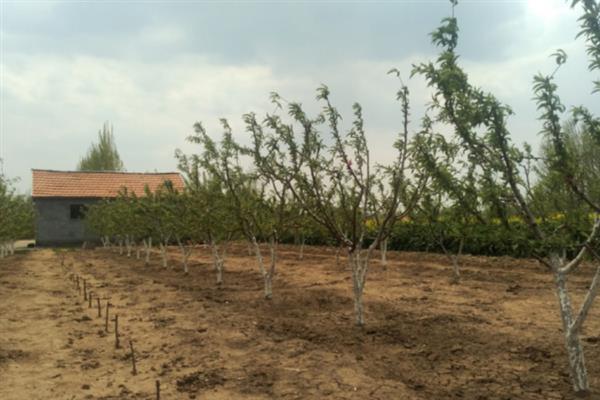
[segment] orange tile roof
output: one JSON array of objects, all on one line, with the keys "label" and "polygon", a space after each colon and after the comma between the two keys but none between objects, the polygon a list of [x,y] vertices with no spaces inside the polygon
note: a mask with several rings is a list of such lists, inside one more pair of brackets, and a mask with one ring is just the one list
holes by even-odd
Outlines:
[{"label": "orange tile roof", "polygon": [[117,196],[120,189],[124,187],[139,196],[143,196],[146,184],[153,191],[167,180],[171,181],[175,189],[181,191],[185,187],[184,182],[180,174],[176,172],[162,173],[102,172],[61,171],[33,169],[32,198],[53,197],[92,198],[113,198]]}]

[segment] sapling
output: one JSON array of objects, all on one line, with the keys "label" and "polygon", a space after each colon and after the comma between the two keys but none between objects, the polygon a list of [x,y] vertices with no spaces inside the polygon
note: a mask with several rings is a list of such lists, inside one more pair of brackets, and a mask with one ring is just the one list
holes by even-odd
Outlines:
[{"label": "sapling", "polygon": [[136,216],[137,224],[136,223],[138,240],[142,243],[144,254],[144,262],[145,266],[148,266],[150,262],[150,256],[152,248],[153,237],[158,235],[157,227],[154,221],[155,216],[154,209],[154,197],[149,189],[150,188],[145,188],[144,196],[138,197],[138,201],[136,203],[134,212]]},{"label": "sapling", "polygon": [[294,240],[294,244],[299,247],[298,256],[298,260],[303,260],[307,236],[318,231],[320,227],[316,225],[303,209],[301,205],[296,203],[292,197],[290,204],[290,213],[291,219],[288,223],[289,227],[293,234]]},{"label": "sapling", "polygon": [[[306,215],[302,205],[295,202],[291,189],[292,182],[282,174],[280,168],[285,162],[285,154],[277,150],[278,137],[265,134],[265,128],[277,129],[273,122],[266,118],[263,125],[258,122],[254,113],[250,113],[243,116],[247,131],[251,134],[251,145],[242,149],[242,153],[251,156],[254,164],[256,178],[262,189],[262,208],[268,212],[258,217],[261,223],[257,224],[268,238],[270,257],[270,266],[268,270],[262,267],[262,256],[256,240],[256,235],[251,236],[260,268],[265,278],[265,284],[270,285],[274,274],[280,233],[290,229],[300,229],[304,227],[301,222]],[[303,242],[300,249],[303,251]]]},{"label": "sapling", "polygon": [[[189,200],[192,204],[190,210],[193,215],[193,235],[209,245],[213,258],[213,265],[216,275],[216,285],[222,285],[223,279],[224,265],[228,244],[235,234],[237,229],[237,221],[235,217],[234,201],[225,184],[218,175],[213,174],[202,168],[200,155],[194,154],[186,155],[177,149],[178,168],[184,173]],[[188,141],[197,142],[196,138],[192,137]]]},{"label": "sapling", "polygon": [[[286,187],[307,215],[326,229],[335,241],[347,249],[352,281],[356,322],[358,326],[364,326],[363,295],[370,260],[373,252],[388,235],[393,224],[410,210],[417,198],[419,184],[412,186],[406,172],[410,169],[408,137],[408,89],[403,85],[398,93],[404,122],[402,131],[394,145],[398,153],[395,162],[389,166],[373,166],[368,149],[361,107],[354,103],[354,120],[351,128],[346,135],[342,135],[340,124],[341,116],[329,99],[329,89],[324,85],[317,90],[317,99],[323,103],[323,111],[314,118],[309,118],[298,103],[287,103],[287,111],[292,119],[292,124],[285,123],[278,114],[267,115],[264,125],[269,129],[261,144],[262,158],[270,161],[271,173],[282,187]],[[369,219],[377,215],[377,228],[371,243],[365,248]],[[383,197],[373,196],[375,175],[390,188],[383,192]],[[277,94],[272,94],[272,100],[278,108],[283,109],[284,100]],[[324,124],[332,138],[326,139],[320,129]],[[300,132],[295,132],[296,124]]]},{"label": "sapling", "polygon": [[487,171],[478,171],[476,164],[466,161],[460,145],[449,140],[444,135],[433,133],[433,120],[426,116],[423,121],[423,128],[415,142],[415,161],[429,176],[427,185],[421,198],[411,217],[417,223],[427,227],[432,239],[448,258],[452,264],[453,274],[451,282],[457,284],[460,280],[460,261],[465,243],[474,225],[494,225],[494,217],[508,229],[508,219],[505,205],[496,200],[504,195],[503,190],[491,177]]},{"label": "sapling", "polygon": [[180,193],[175,190],[168,191],[168,200],[170,209],[173,216],[172,225],[172,231],[182,255],[183,265],[185,274],[189,274],[188,262],[191,254],[197,242],[201,240],[202,221],[198,213],[194,210],[197,204],[192,194],[187,191]]},{"label": "sapling", "polygon": [[33,218],[34,213],[31,199],[24,196],[16,195],[13,186],[13,181],[6,178],[4,175],[0,174],[0,258],[4,258],[15,254],[15,240],[27,237],[32,234]]},{"label": "sapling", "polygon": [[[227,121],[223,119],[221,121],[224,131],[221,143],[217,145],[208,135],[200,123],[195,124],[195,135],[190,137],[189,140],[202,146],[203,151],[196,159],[199,166],[223,185],[228,202],[235,217],[235,222],[246,240],[252,244],[264,285],[264,297],[269,300],[272,296],[272,282],[275,271],[277,252],[277,246],[279,241],[278,229],[285,220],[284,215],[287,211],[285,205],[288,198],[286,187],[273,187],[269,179],[257,171],[248,171],[243,169],[240,163],[240,158],[251,154],[249,149],[240,147],[234,140],[231,129]],[[267,240],[269,252],[269,260],[266,264],[258,239]]]},{"label": "sapling", "polygon": [[104,247],[114,252],[116,251],[115,245],[118,245],[118,237],[120,230],[121,217],[117,211],[118,204],[108,200],[104,200],[92,205],[87,208],[85,222],[86,226],[90,231],[95,232],[100,235]]},{"label": "sapling", "polygon": [[194,234],[197,230],[198,221],[194,218],[192,199],[186,192],[181,193],[177,190],[169,182],[156,194],[160,194],[160,210],[162,218],[158,226],[158,230],[165,239],[161,240],[160,244],[161,252],[163,256],[163,266],[166,266],[166,249],[170,238],[174,238],[182,254],[184,273],[188,275],[188,261],[196,241]]},{"label": "sapling", "polygon": [[[542,133],[551,138],[554,150],[551,168],[564,179],[564,185],[585,203],[592,215],[588,232],[583,241],[575,240],[562,229],[549,229],[535,207],[522,174],[526,151],[522,151],[511,143],[506,121],[512,112],[492,95],[473,86],[469,81],[466,73],[460,68],[455,50],[458,40],[458,30],[456,18],[446,18],[441,27],[432,34],[433,41],[442,51],[436,62],[416,66],[414,72],[423,75],[435,92],[430,109],[437,111],[437,120],[452,126],[456,137],[470,160],[484,171],[493,172],[496,179],[504,184],[511,196],[511,204],[518,212],[529,230],[536,257],[552,273],[560,311],[572,385],[577,395],[587,395],[590,391],[580,333],[594,300],[600,290],[600,265],[598,265],[578,311],[573,309],[567,285],[567,277],[579,269],[586,257],[590,257],[600,264],[598,241],[600,226],[600,205],[587,195],[585,188],[580,186],[572,173],[572,165],[578,161],[572,158],[566,147],[559,117],[566,110],[558,96],[554,75],[567,59],[563,50],[553,54],[558,65],[550,76],[538,75],[534,78],[534,93],[543,124]],[[600,69],[600,26],[597,21],[600,14],[600,6],[593,0],[573,0],[572,7],[581,3],[583,9],[581,34],[588,42],[588,54],[591,59],[590,70]],[[592,131],[599,132],[600,120],[580,106],[573,113]],[[595,90],[600,89],[600,84],[594,82]]]},{"label": "sapling", "polygon": [[173,210],[169,201],[169,196],[168,192],[172,189],[172,183],[166,182],[153,192],[146,186],[145,197],[146,201],[145,208],[148,217],[151,224],[151,229],[158,241],[161,256],[162,266],[167,269],[168,263],[168,255],[167,251],[169,243],[173,237],[174,221],[179,217],[173,214]]}]

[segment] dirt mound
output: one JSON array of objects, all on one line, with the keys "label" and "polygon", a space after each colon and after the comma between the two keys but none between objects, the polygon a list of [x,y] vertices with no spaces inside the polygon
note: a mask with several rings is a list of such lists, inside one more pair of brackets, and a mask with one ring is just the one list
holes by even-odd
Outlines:
[{"label": "dirt mound", "polygon": [[183,376],[176,380],[177,390],[181,392],[189,392],[194,393],[222,385],[226,381],[219,371],[197,371]]},{"label": "dirt mound", "polygon": [[17,349],[13,349],[9,350],[0,348],[0,364],[7,363],[11,361],[18,361],[27,359],[31,354],[27,352],[22,350]]}]

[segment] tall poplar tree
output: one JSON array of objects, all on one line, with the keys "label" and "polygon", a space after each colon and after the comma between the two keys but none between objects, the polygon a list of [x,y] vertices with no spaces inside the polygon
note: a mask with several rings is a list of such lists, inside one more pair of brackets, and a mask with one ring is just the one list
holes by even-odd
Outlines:
[{"label": "tall poplar tree", "polygon": [[79,162],[77,169],[79,171],[125,171],[124,166],[117,150],[114,138],[112,125],[110,127],[106,121],[101,129],[98,133],[98,142],[91,145],[87,153]]}]

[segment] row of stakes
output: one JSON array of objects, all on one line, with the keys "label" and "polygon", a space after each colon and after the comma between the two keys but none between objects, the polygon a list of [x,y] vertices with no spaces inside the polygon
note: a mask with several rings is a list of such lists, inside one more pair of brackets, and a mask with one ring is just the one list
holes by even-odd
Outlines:
[{"label": "row of stakes", "polygon": [[[88,291],[88,287],[87,280],[78,276],[80,275],[70,275],[71,280],[75,282],[79,294],[83,294],[84,301],[88,301],[88,308],[92,308],[93,297],[94,291]],[[121,348],[118,327],[118,314],[115,314],[114,320],[115,346],[116,349]],[[135,353],[132,340],[129,340],[130,353],[132,362],[132,374],[137,376]],[[110,298],[106,297],[105,317],[105,332],[109,333],[109,316]],[[100,296],[96,296],[97,310],[97,317],[102,318],[102,309]],[[156,399],[160,400],[160,381],[156,379]],[[64,261],[61,259],[61,265],[64,265]]]}]

